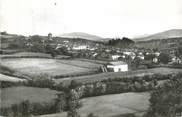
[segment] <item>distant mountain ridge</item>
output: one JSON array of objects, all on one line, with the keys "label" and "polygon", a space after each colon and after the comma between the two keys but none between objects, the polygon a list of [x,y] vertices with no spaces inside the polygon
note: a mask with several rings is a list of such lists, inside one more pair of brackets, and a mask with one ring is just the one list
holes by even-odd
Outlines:
[{"label": "distant mountain ridge", "polygon": [[145,37],[139,38],[135,38],[132,40],[137,41],[147,41],[151,40],[164,39],[173,38],[182,37],[182,29],[172,29],[170,30],[169,30],[162,32],[150,35]]},{"label": "distant mountain ridge", "polygon": [[104,38],[94,35],[86,33],[80,32],[75,32],[71,33],[65,33],[58,36],[60,37],[73,38],[80,38],[90,40],[96,41],[100,41],[104,40]]}]

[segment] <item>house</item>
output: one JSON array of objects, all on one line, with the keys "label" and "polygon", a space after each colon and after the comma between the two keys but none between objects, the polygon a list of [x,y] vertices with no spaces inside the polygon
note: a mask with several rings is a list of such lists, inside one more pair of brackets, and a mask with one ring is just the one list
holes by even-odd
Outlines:
[{"label": "house", "polygon": [[146,59],[145,58],[144,55],[138,55],[137,57],[141,59],[142,60]]},{"label": "house", "polygon": [[181,64],[182,62],[182,60],[178,57],[174,56],[172,59],[172,63],[174,63]]},{"label": "house", "polygon": [[125,55],[130,55],[128,56],[133,55],[136,54],[134,52],[126,51],[122,53]]},{"label": "house", "polygon": [[159,58],[155,57],[152,59],[153,63],[158,63],[158,59]]},{"label": "house", "polygon": [[113,55],[111,56],[112,60],[119,60],[117,59],[122,56],[119,55]]},{"label": "house", "polygon": [[158,57],[160,54],[160,52],[155,52],[154,55]]},{"label": "house", "polygon": [[95,53],[91,56],[95,57],[99,54],[97,53]]},{"label": "house", "polygon": [[76,50],[86,50],[88,47],[85,45],[82,45],[78,46],[73,46],[73,48],[71,49]]},{"label": "house", "polygon": [[111,50],[109,49],[105,49],[105,52],[111,52]]},{"label": "house", "polygon": [[122,61],[112,61],[114,62],[109,62],[107,65],[107,67],[108,71],[117,72],[124,72],[128,71],[128,64]]}]

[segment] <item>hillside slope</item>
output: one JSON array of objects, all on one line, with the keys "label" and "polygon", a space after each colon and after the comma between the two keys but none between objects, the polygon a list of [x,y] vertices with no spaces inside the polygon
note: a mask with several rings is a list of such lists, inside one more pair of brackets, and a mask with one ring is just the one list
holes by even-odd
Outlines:
[{"label": "hillside slope", "polygon": [[164,39],[173,38],[182,37],[182,29],[172,29],[170,30],[169,30],[162,32],[154,34],[141,38],[136,38],[132,40],[139,41],[147,41],[151,40]]},{"label": "hillside slope", "polygon": [[100,41],[104,39],[103,38],[98,36],[85,33],[81,32],[75,32],[71,33],[66,33],[59,35],[60,37],[73,38],[80,38],[90,40],[96,41]]}]

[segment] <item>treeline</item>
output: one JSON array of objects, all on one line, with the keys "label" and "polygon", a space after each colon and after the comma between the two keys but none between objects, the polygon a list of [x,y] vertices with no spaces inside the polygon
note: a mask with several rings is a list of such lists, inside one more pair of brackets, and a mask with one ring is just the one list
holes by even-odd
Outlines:
[{"label": "treeline", "polygon": [[81,98],[97,96],[111,94],[115,94],[129,92],[140,92],[149,91],[156,88],[157,87],[159,83],[157,82],[160,80],[164,80],[168,79],[172,77],[172,75],[164,75],[157,74],[153,75],[148,75],[141,77],[124,78],[120,79],[122,78],[109,79],[101,81],[97,81],[92,83],[86,84],[82,84],[78,86],[75,90],[77,91]]},{"label": "treeline", "polygon": [[135,42],[132,40],[126,37],[121,38],[123,39],[118,38],[109,40],[108,43],[109,46],[115,46],[123,48],[127,48],[133,45],[134,45]]}]

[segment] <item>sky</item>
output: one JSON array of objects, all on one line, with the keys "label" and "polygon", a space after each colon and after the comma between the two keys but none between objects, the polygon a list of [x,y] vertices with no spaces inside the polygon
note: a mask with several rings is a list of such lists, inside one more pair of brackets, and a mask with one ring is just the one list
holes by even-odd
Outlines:
[{"label": "sky", "polygon": [[5,31],[9,33],[19,34],[26,35],[32,35],[37,34],[42,35],[46,35],[50,32],[55,36],[64,33],[79,32],[83,32],[96,35],[103,37],[124,37],[122,36],[132,37],[160,32],[171,29],[182,29],[182,0],[0,0],[0,31]]}]

